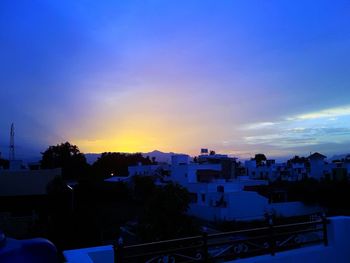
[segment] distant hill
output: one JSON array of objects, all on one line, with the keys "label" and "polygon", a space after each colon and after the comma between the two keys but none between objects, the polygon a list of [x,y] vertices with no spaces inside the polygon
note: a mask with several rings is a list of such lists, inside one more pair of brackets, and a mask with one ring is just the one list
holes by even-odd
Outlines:
[{"label": "distant hill", "polygon": [[86,153],[88,154],[84,154],[86,158],[88,164],[93,164],[101,155],[101,153]]},{"label": "distant hill", "polygon": [[[171,156],[175,154],[176,153],[171,152],[165,153],[167,152],[162,152],[157,150],[153,150],[155,151],[144,153],[141,154],[145,157],[149,156],[150,158],[155,157],[157,162],[165,162],[170,163],[171,161]],[[101,153],[88,153],[86,154],[85,155],[86,159],[89,164],[93,164],[101,155]]]},{"label": "distant hill", "polygon": [[341,160],[345,158],[345,157],[349,155],[350,154],[341,154],[339,155],[335,155],[329,159],[331,160],[329,161],[337,160]]}]

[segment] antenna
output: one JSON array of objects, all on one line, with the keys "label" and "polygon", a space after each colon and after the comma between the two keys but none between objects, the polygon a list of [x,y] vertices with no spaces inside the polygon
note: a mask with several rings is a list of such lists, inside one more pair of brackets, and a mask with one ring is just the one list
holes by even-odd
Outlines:
[{"label": "antenna", "polygon": [[10,137],[9,154],[9,161],[11,161],[15,160],[15,154],[14,137],[15,134],[14,129],[14,125],[13,123],[11,124]]}]

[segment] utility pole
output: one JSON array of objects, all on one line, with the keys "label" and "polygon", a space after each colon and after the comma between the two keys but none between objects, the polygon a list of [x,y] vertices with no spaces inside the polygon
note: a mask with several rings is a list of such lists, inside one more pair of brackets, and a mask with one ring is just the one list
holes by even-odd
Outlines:
[{"label": "utility pole", "polygon": [[14,125],[12,122],[10,132],[10,137],[9,154],[9,161],[11,161],[15,160],[15,154],[14,137],[15,134],[14,129]]}]

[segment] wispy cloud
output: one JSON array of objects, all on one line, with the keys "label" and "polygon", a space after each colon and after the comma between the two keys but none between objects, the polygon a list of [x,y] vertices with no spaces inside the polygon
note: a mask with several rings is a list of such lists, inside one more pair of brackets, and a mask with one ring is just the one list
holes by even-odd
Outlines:
[{"label": "wispy cloud", "polygon": [[339,117],[344,116],[350,116],[350,105],[347,105],[347,106],[332,108],[322,110],[314,112],[303,114],[302,114],[287,118],[287,120],[311,120],[316,119],[327,118],[330,120],[336,120],[338,116]]},{"label": "wispy cloud", "polygon": [[275,125],[279,123],[271,122],[257,122],[259,123],[254,123],[246,125],[241,128],[249,130],[254,130],[266,128],[275,126]]},{"label": "wispy cloud", "polygon": [[329,143],[342,144],[350,142],[350,106],[344,106],[335,108],[320,110],[320,111],[301,114],[294,116],[288,117],[279,121],[263,122],[249,124],[244,126],[242,130],[246,130],[247,135],[243,137],[244,142],[250,145],[271,146],[278,147],[282,149],[300,147],[310,147],[310,149],[315,146]]}]

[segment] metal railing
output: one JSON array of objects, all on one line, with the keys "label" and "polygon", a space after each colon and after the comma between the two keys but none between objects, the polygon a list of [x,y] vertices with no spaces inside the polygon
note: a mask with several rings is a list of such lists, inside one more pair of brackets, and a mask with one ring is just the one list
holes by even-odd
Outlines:
[{"label": "metal railing", "polygon": [[231,260],[267,254],[274,255],[279,252],[304,247],[313,244],[321,244],[328,245],[327,230],[327,218],[322,218],[315,221],[281,225],[274,225],[272,221],[265,227],[214,234],[209,235],[204,231],[202,235],[191,237],[157,242],[128,246],[123,246],[123,241],[121,238],[114,246],[114,263],[135,262],[145,262],[150,263],[155,262],[159,263],[172,262],[222,262],[226,260]]}]

